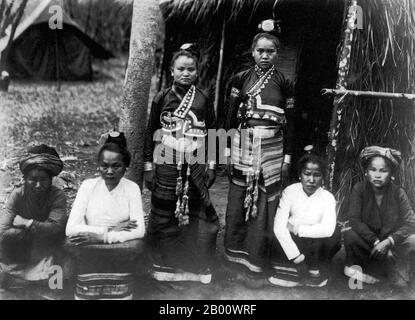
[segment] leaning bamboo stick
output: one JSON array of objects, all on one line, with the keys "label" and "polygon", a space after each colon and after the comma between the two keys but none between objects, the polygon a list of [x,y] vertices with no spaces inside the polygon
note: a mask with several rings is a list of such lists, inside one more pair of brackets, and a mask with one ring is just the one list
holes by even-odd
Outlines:
[{"label": "leaning bamboo stick", "polygon": [[[348,9],[348,14],[346,19],[346,23],[343,35],[343,39],[339,62],[338,63],[338,76],[336,84],[336,89],[344,89],[347,85],[347,81],[346,81],[349,70],[350,63],[350,59],[352,48],[354,25],[356,18],[356,12],[355,12],[349,8],[357,6],[357,1],[351,0]],[[335,99],[333,104],[332,117],[330,122],[329,143],[327,147],[329,169],[328,182],[329,190],[333,192],[333,184],[335,167],[336,155],[338,143],[338,139],[343,112],[343,108],[341,103],[343,99]]]},{"label": "leaning bamboo stick", "polygon": [[359,97],[381,98],[388,99],[403,99],[414,100],[415,98],[415,94],[399,93],[382,92],[370,91],[348,90],[346,89],[329,89],[325,88],[321,90],[323,95],[329,94],[334,95],[342,95],[347,96],[347,95]]},{"label": "leaning bamboo stick", "polygon": [[225,40],[226,20],[224,20],[222,28],[221,39],[220,49],[219,54],[219,59],[217,75],[216,82],[215,92],[214,109],[216,116],[218,115],[218,107],[219,103],[220,87],[222,74],[223,66]]}]

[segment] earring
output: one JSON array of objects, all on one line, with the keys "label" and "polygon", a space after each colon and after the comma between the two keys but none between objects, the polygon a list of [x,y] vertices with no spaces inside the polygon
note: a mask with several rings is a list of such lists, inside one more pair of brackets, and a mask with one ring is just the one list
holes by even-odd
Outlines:
[{"label": "earring", "polygon": [[298,180],[301,181],[301,177],[299,177]]},{"label": "earring", "polygon": [[395,181],[395,177],[393,175],[391,178],[392,181]]}]

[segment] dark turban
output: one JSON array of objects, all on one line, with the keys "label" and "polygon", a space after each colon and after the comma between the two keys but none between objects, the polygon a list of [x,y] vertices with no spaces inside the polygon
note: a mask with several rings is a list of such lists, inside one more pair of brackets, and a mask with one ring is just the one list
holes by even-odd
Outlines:
[{"label": "dark turban", "polygon": [[372,158],[376,156],[380,156],[389,160],[396,169],[400,164],[402,159],[400,151],[394,149],[381,147],[377,146],[371,146],[363,149],[360,154],[360,158],[363,166],[365,167],[368,161]]},{"label": "dark turban", "polygon": [[43,145],[36,146],[29,149],[27,154],[24,156],[20,162],[20,169],[23,174],[26,174],[28,170],[34,169],[38,169],[45,170],[51,173],[52,176],[56,176],[62,171],[63,167],[63,163],[55,149],[46,145],[42,144]]}]

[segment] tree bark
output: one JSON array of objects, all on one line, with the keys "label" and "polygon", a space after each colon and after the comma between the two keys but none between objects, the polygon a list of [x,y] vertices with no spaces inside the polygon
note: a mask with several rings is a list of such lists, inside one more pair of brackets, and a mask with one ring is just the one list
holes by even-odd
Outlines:
[{"label": "tree bark", "polygon": [[162,17],[159,5],[158,0],[134,0],[130,44],[130,48],[129,59],[124,84],[120,118],[120,130],[124,132],[126,136],[129,149],[132,155],[132,161],[126,177],[136,182],[142,189],[143,173],[143,158],[144,138],[146,125],[147,111],[154,61],[157,37],[161,25]]}]

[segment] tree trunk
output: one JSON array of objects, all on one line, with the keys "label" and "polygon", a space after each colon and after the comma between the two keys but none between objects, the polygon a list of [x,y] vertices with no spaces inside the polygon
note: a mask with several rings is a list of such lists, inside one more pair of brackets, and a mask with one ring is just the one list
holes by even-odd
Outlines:
[{"label": "tree trunk", "polygon": [[160,30],[162,16],[160,10],[158,0],[134,0],[130,44],[130,49],[128,65],[125,78],[121,108],[120,123],[120,130],[125,132],[129,149],[132,155],[132,161],[126,176],[137,183],[142,189],[143,173],[143,152],[147,113],[147,108],[154,64],[157,35]]}]

